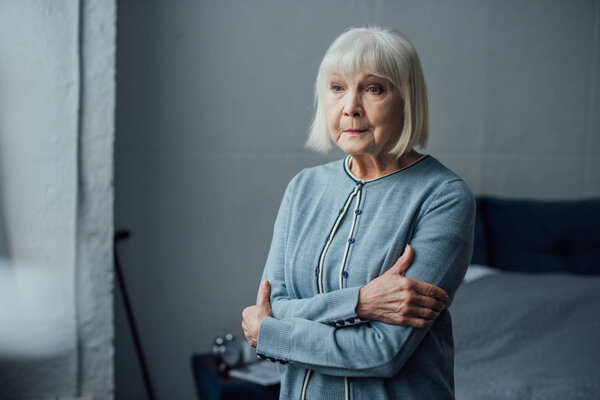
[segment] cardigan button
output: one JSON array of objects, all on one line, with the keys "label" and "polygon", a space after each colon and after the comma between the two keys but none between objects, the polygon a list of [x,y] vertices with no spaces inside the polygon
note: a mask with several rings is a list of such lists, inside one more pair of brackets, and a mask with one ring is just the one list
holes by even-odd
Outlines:
[{"label": "cardigan button", "polygon": [[343,277],[347,277],[348,276],[348,272],[344,270],[344,272],[343,270],[341,274]]},{"label": "cardigan button", "polygon": [[266,358],[266,356],[262,354],[257,354],[257,358],[262,359],[260,360],[265,360]]},{"label": "cardigan button", "polygon": [[268,357],[269,361],[274,362],[275,362],[275,359],[272,357]]},{"label": "cardigan button", "polygon": [[348,241],[348,243],[353,244],[355,241],[355,239],[353,238],[349,238]]},{"label": "cardigan button", "polygon": [[361,214],[362,210],[360,209],[356,209],[355,212],[356,216],[357,215]]}]

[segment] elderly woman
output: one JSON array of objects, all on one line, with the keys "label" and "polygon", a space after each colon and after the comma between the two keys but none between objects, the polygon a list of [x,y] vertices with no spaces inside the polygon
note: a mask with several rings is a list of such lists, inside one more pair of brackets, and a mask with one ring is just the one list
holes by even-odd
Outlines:
[{"label": "elderly woman", "polygon": [[244,309],[242,324],[246,338],[257,350],[258,356],[280,363],[281,399],[454,399],[452,326],[450,315],[445,306],[460,284],[470,260],[473,240],[474,199],[464,181],[431,156],[419,154],[413,147],[424,147],[427,139],[427,105],[425,85],[418,57],[412,44],[398,32],[378,27],[347,30],[333,42],[322,60],[316,82],[316,111],[308,142],[309,147],[326,152],[333,142],[348,155],[345,159],[301,171],[288,185],[275,224],[272,242],[258,296],[258,304]]}]

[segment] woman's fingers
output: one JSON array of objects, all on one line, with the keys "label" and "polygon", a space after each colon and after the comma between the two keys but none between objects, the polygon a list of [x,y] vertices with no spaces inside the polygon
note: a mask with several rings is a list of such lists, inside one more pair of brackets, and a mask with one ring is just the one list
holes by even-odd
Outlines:
[{"label": "woman's fingers", "polygon": [[271,308],[269,302],[269,296],[270,286],[268,281],[264,281],[261,285],[259,292],[259,297],[257,305],[246,307],[242,312],[242,327],[245,336],[248,342],[251,346],[256,347],[259,335],[260,326],[265,317],[272,316]]},{"label": "woman's fingers", "polygon": [[414,255],[414,251],[412,247],[407,244],[404,251],[395,263],[386,273],[391,273],[398,274],[404,276],[410,265],[413,259]]},{"label": "woman's fingers", "polygon": [[247,316],[246,315],[246,308],[243,313],[242,316],[243,316],[242,323],[242,327],[244,335],[247,341],[252,347],[256,347],[257,343],[257,341],[255,337],[250,333],[250,329],[246,320]]},{"label": "woman's fingers", "polygon": [[439,308],[433,308],[412,304],[406,304],[398,310],[393,312],[387,311],[379,314],[377,320],[388,323],[398,325],[409,326],[419,328],[424,326],[423,322],[433,322],[439,315],[443,309],[443,307]]},{"label": "woman's fingers", "polygon": [[257,305],[263,307],[270,309],[270,283],[267,279],[260,284],[258,294],[258,298]]},{"label": "woman's fingers", "polygon": [[407,301],[408,305],[413,308],[420,308],[427,309],[440,313],[445,307],[445,303],[435,298],[421,295],[416,293],[415,295],[411,296],[409,301]]},{"label": "woman's fingers", "polygon": [[375,308],[379,309],[383,312],[395,312],[405,314],[407,310],[424,309],[430,310],[440,313],[445,307],[445,303],[432,297],[424,296],[414,292],[412,293],[405,293],[400,297],[383,302],[375,305]]},{"label": "woman's fingers", "polygon": [[411,306],[402,310],[399,314],[404,317],[415,318],[427,319],[428,320],[437,318],[441,311],[426,307],[415,306]]},{"label": "woman's fingers", "polygon": [[421,295],[430,297],[436,299],[445,303],[450,299],[446,292],[442,289],[436,286],[427,283],[414,280],[410,280],[412,288]]}]

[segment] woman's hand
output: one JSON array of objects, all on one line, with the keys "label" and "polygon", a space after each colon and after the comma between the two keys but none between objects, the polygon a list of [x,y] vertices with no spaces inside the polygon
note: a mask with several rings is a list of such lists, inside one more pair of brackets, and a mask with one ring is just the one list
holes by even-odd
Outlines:
[{"label": "woman's hand", "polygon": [[270,284],[268,280],[264,280],[260,285],[258,293],[258,302],[256,305],[247,307],[242,311],[242,327],[247,341],[252,347],[256,347],[258,343],[258,339],[261,322],[268,316],[273,316],[270,303]]},{"label": "woman's hand", "polygon": [[404,277],[405,273],[413,259],[414,252],[411,246],[407,245],[403,254],[389,270],[360,289],[358,303],[356,309],[359,318],[379,321],[391,324],[420,328],[429,326],[444,308],[449,298],[444,290],[436,286]]}]

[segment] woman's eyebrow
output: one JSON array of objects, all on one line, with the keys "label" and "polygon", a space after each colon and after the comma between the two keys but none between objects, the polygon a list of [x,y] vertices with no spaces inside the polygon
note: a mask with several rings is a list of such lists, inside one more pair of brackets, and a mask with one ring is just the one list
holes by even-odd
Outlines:
[{"label": "woman's eyebrow", "polygon": [[383,82],[387,81],[387,79],[374,75],[366,75],[363,80],[375,80]]}]

